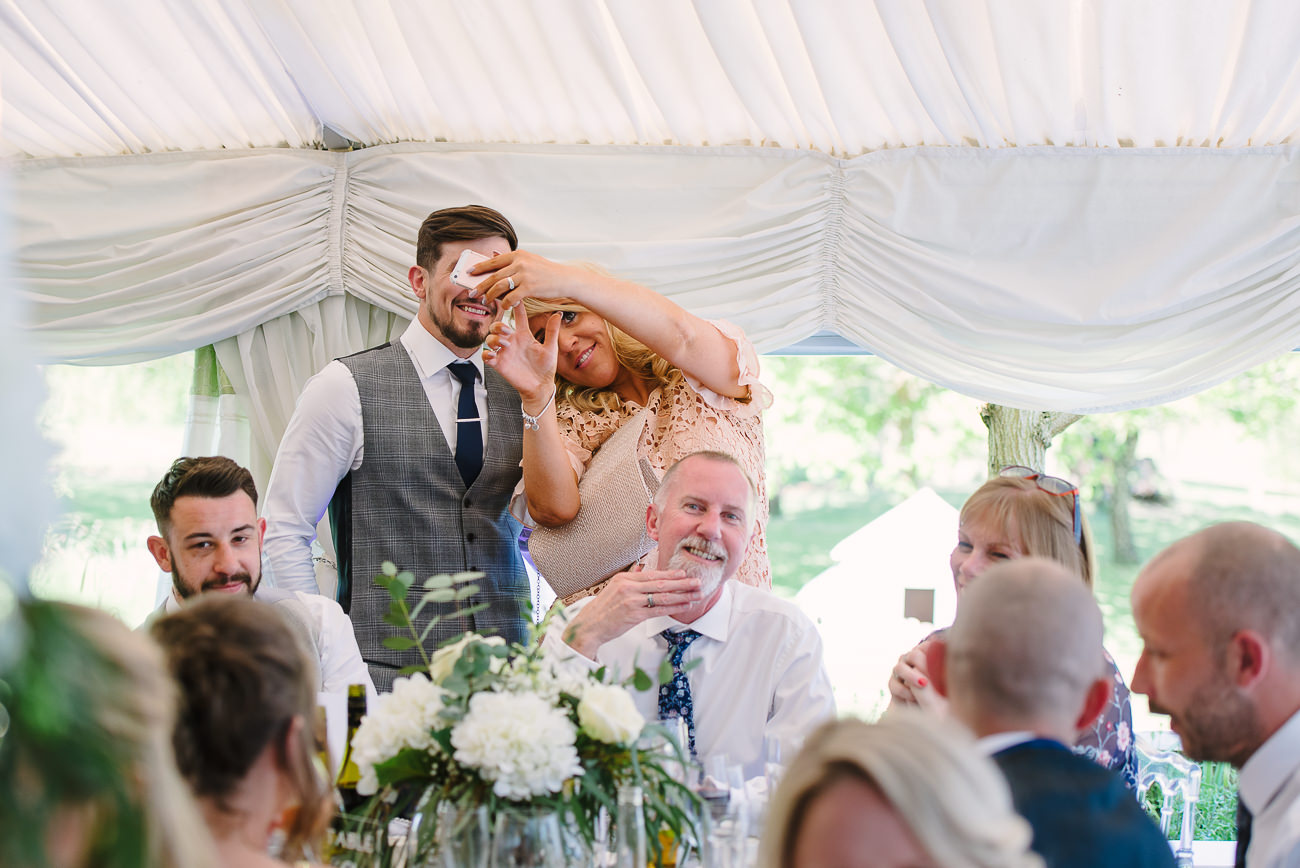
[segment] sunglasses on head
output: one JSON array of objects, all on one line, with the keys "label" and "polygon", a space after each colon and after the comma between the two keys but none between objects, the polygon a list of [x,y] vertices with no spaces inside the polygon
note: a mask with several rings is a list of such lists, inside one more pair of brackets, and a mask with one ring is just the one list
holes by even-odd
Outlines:
[{"label": "sunglasses on head", "polygon": [[1082,544],[1082,530],[1078,487],[1065,479],[1045,475],[1029,467],[1018,465],[1009,465],[1002,468],[998,475],[1002,477],[1021,478],[1033,481],[1039,489],[1051,494],[1060,496],[1073,495],[1073,533],[1076,544]]}]

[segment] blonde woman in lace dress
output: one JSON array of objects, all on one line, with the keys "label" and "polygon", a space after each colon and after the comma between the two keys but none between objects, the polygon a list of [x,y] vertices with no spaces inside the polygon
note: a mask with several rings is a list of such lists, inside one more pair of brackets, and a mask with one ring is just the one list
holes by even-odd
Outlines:
[{"label": "blonde woman in lace dress", "polygon": [[771,587],[764,533],[767,515],[761,411],[771,404],[771,394],[758,380],[759,366],[756,352],[740,328],[724,321],[707,321],[691,314],[658,293],[591,267],[558,263],[520,249],[481,262],[474,273],[493,272],[479,287],[487,301],[513,308],[515,325],[494,323],[483,358],[519,391],[524,413],[538,418],[538,430],[524,429],[522,490],[529,516],[538,524],[556,528],[575,518],[581,506],[578,482],[597,449],[624,423],[645,408],[653,416],[639,449],[660,475],[680,458],[704,448],[731,453],[757,483],[760,501],[756,535],[736,578],[752,586]]}]

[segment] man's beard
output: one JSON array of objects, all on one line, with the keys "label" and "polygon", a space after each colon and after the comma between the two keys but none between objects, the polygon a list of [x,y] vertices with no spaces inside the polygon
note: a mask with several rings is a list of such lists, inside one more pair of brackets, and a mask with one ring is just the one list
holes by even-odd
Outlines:
[{"label": "man's beard", "polygon": [[[697,536],[691,536],[680,541],[674,551],[668,565],[669,570],[683,570],[688,576],[701,579],[701,595],[703,599],[708,599],[722,583],[728,562],[726,550],[721,546]],[[693,558],[684,551],[688,548],[720,558],[716,562],[703,563]]]},{"label": "man's beard", "polygon": [[172,565],[173,586],[176,594],[180,599],[187,599],[208,592],[217,587],[234,582],[243,582],[250,597],[254,594],[260,582],[260,571],[258,577],[254,578],[246,571],[241,573],[221,578],[210,579],[202,583],[197,591],[192,591],[186,583],[178,565],[174,561]]},{"label": "man's beard", "polygon": [[[472,349],[481,346],[484,342],[489,332],[490,320],[484,322],[478,327],[471,326],[463,327],[457,326],[452,319],[444,319],[431,303],[428,308],[430,318],[439,330],[454,346],[464,349]],[[455,306],[453,302],[451,316],[454,317]]]},{"label": "man's beard", "polygon": [[1170,715],[1182,743],[1183,753],[1192,760],[1228,762],[1239,769],[1262,742],[1262,728],[1258,712],[1252,704],[1229,685],[1211,683],[1202,686],[1191,698],[1182,714],[1175,716],[1167,709],[1154,702],[1149,703],[1149,710],[1153,713]]}]

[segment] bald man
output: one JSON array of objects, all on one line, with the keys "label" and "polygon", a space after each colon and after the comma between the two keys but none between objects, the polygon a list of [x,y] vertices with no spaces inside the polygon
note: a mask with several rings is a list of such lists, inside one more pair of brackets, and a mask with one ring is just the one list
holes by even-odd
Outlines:
[{"label": "bald man", "polygon": [[1170,845],[1126,788],[1120,775],[1070,751],[1079,730],[1089,726],[1107,705],[1112,687],[1102,646],[1104,628],[1102,615],[1089,589],[1077,576],[1053,561],[1031,557],[993,566],[965,590],[953,627],[926,652],[935,688],[949,699],[951,713],[970,728],[1008,780],[1017,811],[1028,820],[1033,830],[1033,848],[1051,868],[1174,866]]},{"label": "bald man", "polygon": [[1240,800],[1237,865],[1265,868],[1300,865],[1300,549],[1280,534],[1253,523],[1234,522],[1212,526],[1173,544],[1154,558],[1140,573],[1132,590],[1133,616],[1144,645],[1132,682],[1132,690],[1148,695],[1151,711],[1170,715],[1171,728],[1180,735],[1186,755],[1197,760],[1227,761],[1239,769]]}]

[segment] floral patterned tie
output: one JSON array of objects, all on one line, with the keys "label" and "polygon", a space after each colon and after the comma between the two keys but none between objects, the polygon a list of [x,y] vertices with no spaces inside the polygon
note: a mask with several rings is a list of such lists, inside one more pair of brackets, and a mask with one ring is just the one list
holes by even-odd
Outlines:
[{"label": "floral patterned tie", "polygon": [[689,681],[682,669],[683,655],[691,643],[702,635],[696,631],[688,629],[677,632],[665,629],[660,635],[668,642],[669,658],[673,672],[671,680],[659,686],[658,713],[660,720],[666,720],[676,717],[684,718],[687,727],[690,756],[696,759],[695,728],[693,710],[693,703]]}]

